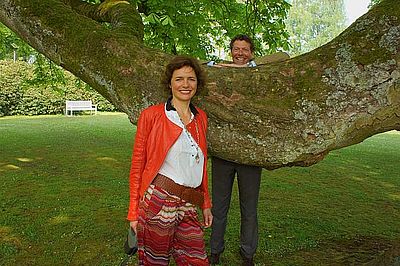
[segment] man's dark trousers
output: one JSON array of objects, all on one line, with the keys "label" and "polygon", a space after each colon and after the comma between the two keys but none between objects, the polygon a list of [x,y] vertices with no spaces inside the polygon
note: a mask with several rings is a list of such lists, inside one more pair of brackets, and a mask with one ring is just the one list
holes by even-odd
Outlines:
[{"label": "man's dark trousers", "polygon": [[256,251],[258,243],[258,230],[257,209],[262,168],[254,166],[240,164],[224,160],[216,157],[212,157],[212,199],[213,205],[212,209],[213,217],[212,230],[210,243],[211,253],[218,254],[223,252],[225,247],[224,242],[224,236],[227,223],[227,216],[230,204],[231,197],[235,174],[237,174],[238,179],[241,219],[240,248],[243,255],[248,258],[252,258]]}]

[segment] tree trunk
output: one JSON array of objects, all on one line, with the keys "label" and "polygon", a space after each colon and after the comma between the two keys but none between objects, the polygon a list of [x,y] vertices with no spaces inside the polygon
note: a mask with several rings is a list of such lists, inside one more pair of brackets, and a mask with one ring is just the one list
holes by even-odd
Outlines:
[{"label": "tree trunk", "polygon": [[[293,165],[311,165],[322,159],[329,151],[357,143],[374,134],[394,129],[400,130],[400,73],[399,69],[400,35],[400,7],[397,0],[384,0],[331,42],[309,53],[286,61],[261,65],[255,68],[237,69],[207,68],[208,82],[204,93],[195,99],[195,103],[206,111],[209,117],[209,149],[212,154],[222,158],[243,163],[262,166],[269,169]],[[153,104],[164,101],[167,96],[160,83],[164,68],[172,56],[142,45],[143,25],[135,8],[123,1],[106,1],[109,5],[95,6],[74,0],[1,0],[0,5],[0,20],[36,49],[89,84],[126,113],[134,124],[141,110]],[[106,27],[104,21],[111,22]]]}]

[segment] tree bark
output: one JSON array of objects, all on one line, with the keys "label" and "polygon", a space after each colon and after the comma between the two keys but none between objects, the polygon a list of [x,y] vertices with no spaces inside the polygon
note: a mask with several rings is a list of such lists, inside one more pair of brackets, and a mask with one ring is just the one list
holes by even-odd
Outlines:
[{"label": "tree bark", "polygon": [[[255,68],[237,69],[206,68],[208,79],[205,91],[195,99],[195,104],[204,109],[209,117],[209,149],[213,155],[226,159],[243,163],[262,166],[269,169],[295,165],[307,166],[316,163],[332,150],[358,143],[375,134],[394,129],[400,130],[400,72],[399,68],[400,36],[400,6],[396,0],[385,0],[359,19],[334,40],[311,52],[286,61],[261,65]],[[82,9],[78,0],[1,0],[0,5],[0,20],[38,51],[86,82],[126,113],[134,124],[141,110],[153,104],[164,101],[167,96],[160,83],[164,68],[172,56],[142,45],[143,25],[135,8],[126,3],[111,4],[102,8],[92,6]]]}]

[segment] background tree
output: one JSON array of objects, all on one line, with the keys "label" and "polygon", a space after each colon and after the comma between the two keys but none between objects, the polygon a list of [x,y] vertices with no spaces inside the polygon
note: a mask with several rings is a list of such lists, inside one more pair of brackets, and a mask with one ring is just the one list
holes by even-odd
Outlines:
[{"label": "background tree", "polygon": [[20,57],[27,60],[30,54],[31,54],[35,51],[22,40],[13,32],[1,23],[0,24],[0,60],[3,60],[7,58],[11,58],[16,59]]},{"label": "background tree", "polygon": [[[286,61],[250,69],[225,69],[209,68],[207,89],[197,99],[197,104],[209,114],[209,137],[210,151],[219,157],[244,163],[263,166],[270,169],[291,165],[308,165],[318,162],[331,150],[354,144],[376,133],[400,128],[400,74],[399,67],[400,35],[400,7],[395,0],[384,0],[331,42],[311,52]],[[118,1],[106,1],[99,5],[94,5],[75,0],[5,0],[0,3],[0,20],[17,33],[39,51],[59,65],[67,69],[89,84],[126,113],[134,124],[141,110],[149,105],[164,101],[167,95],[160,84],[159,79],[171,55],[143,44],[143,20],[134,5]]]},{"label": "background tree", "polygon": [[34,65],[34,76],[25,76],[27,82],[31,83],[33,85],[40,85],[44,84],[49,85],[53,88],[57,89],[60,84],[65,86],[66,78],[62,69],[51,61],[35,50],[8,28],[0,23],[0,60],[12,59],[14,60],[22,60]]},{"label": "background tree", "polygon": [[289,11],[288,16],[286,20],[287,30],[290,36],[289,39],[290,47],[288,51],[293,56],[294,56],[308,52],[327,43],[340,34],[345,28],[346,14],[345,16],[344,4],[343,0],[293,0],[289,1],[292,6]]}]

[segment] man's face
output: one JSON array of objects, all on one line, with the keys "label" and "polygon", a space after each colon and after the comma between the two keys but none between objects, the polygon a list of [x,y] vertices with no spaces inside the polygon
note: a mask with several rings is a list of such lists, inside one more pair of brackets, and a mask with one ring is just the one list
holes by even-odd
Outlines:
[{"label": "man's face", "polygon": [[250,48],[250,43],[247,42],[243,40],[238,40],[234,41],[233,46],[231,51],[233,62],[234,63],[240,65],[246,64],[252,59],[253,55]]}]

